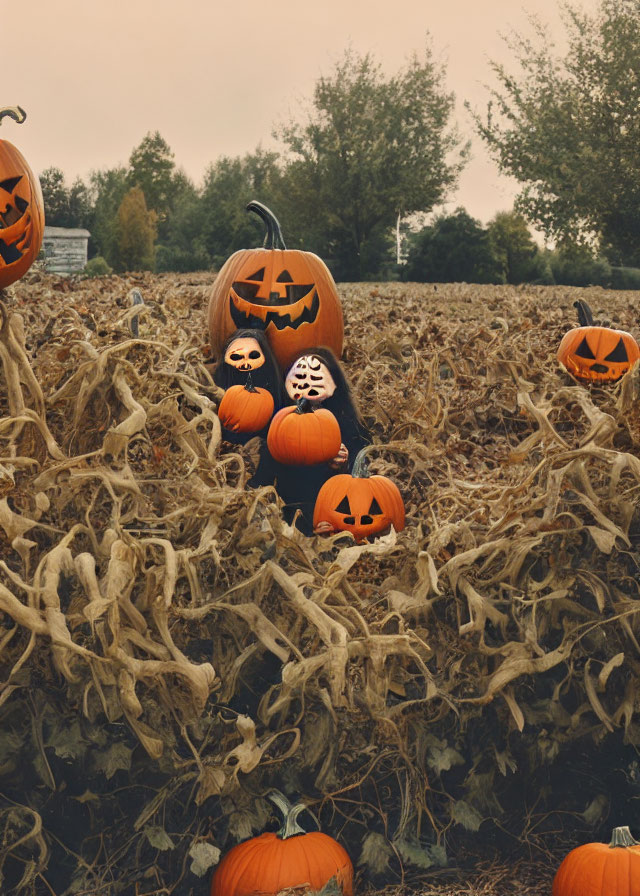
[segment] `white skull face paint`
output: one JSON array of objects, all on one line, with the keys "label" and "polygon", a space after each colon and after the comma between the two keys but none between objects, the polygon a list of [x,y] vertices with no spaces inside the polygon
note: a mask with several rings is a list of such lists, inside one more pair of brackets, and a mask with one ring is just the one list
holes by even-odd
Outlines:
[{"label": "white skull face paint", "polygon": [[328,368],[319,358],[313,355],[300,357],[289,370],[286,376],[285,385],[287,393],[292,400],[296,401],[301,398],[306,398],[313,403],[320,403],[334,394],[336,385]]},{"label": "white skull face paint", "polygon": [[262,366],[265,362],[265,356],[257,340],[250,337],[242,337],[232,341],[225,353],[224,362],[240,371],[249,372]]}]

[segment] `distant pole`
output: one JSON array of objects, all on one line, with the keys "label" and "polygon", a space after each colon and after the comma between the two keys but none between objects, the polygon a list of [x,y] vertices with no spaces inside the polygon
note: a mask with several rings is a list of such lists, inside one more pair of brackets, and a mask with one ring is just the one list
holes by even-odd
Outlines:
[{"label": "distant pole", "polygon": [[401,216],[401,212],[399,211],[397,216],[396,231],[396,239],[397,261],[398,267],[401,263],[401,235],[400,230]]}]

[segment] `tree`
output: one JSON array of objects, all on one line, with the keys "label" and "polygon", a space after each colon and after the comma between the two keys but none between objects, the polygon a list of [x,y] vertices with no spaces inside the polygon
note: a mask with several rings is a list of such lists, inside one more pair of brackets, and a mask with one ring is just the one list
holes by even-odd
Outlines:
[{"label": "tree", "polygon": [[425,227],[411,238],[409,251],[403,279],[421,282],[441,282],[496,283],[505,282],[500,263],[493,255],[487,231],[461,207],[451,215],[439,215],[432,225]]},{"label": "tree", "polygon": [[64,174],[61,169],[54,167],[49,167],[39,175],[43,197],[46,216],[46,222],[49,226],[68,227],[69,207],[69,199]]},{"label": "tree", "polygon": [[116,269],[120,271],[147,270],[152,270],[154,266],[154,244],[156,233],[155,221],[156,217],[155,212],[147,208],[144,193],[139,187],[133,187],[125,195],[118,209],[117,222],[117,258]]},{"label": "tree", "polygon": [[280,177],[277,162],[277,154],[258,148],[254,153],[239,157],[222,157],[207,168],[202,195],[202,236],[205,248],[213,261],[218,268],[237,249],[260,245],[263,238],[263,228],[259,220],[246,212],[246,206],[249,201],[256,199],[267,205],[279,216],[279,202],[274,202],[274,185]]},{"label": "tree", "polygon": [[514,211],[497,213],[488,226],[489,242],[493,256],[500,265],[505,282],[511,284],[538,281],[551,282],[552,278],[548,263],[533,239],[526,221],[522,215]]},{"label": "tree", "polygon": [[176,174],[175,170],[174,153],[158,131],[148,133],[137,147],[132,151],[129,161],[128,183],[130,187],[137,186],[143,191],[147,207],[156,213],[161,238],[165,236],[163,227],[173,207]]},{"label": "tree", "polygon": [[572,243],[600,247],[614,264],[640,262],[640,118],[640,0],[602,0],[598,12],[592,16],[568,5],[564,11],[569,50],[559,59],[546,27],[532,21],[533,37],[514,35],[509,44],[519,70],[514,76],[502,64],[491,63],[499,85],[491,90],[486,116],[474,115],[476,127],[502,171],[515,177],[523,185],[516,206],[549,237],[560,245]]},{"label": "tree", "polygon": [[93,201],[93,210],[89,226],[91,237],[89,243],[89,256],[102,255],[112,267],[117,267],[118,259],[118,210],[128,189],[127,171],[123,166],[118,168],[93,171],[90,176],[90,190]]},{"label": "tree", "polygon": [[306,124],[289,123],[278,136],[289,150],[286,177],[288,202],[298,208],[301,218],[299,232],[311,234],[314,240],[321,234],[326,245],[322,248],[340,261],[340,277],[361,280],[366,273],[363,266],[363,248],[383,230],[395,227],[397,216],[432,209],[455,184],[467,154],[467,146],[461,146],[456,130],[449,125],[455,97],[443,89],[444,72],[433,60],[428,48],[422,61],[415,55],[400,73],[385,79],[380,67],[369,54],[361,57],[349,50],[329,77],[321,77],[315,88],[311,110]]}]

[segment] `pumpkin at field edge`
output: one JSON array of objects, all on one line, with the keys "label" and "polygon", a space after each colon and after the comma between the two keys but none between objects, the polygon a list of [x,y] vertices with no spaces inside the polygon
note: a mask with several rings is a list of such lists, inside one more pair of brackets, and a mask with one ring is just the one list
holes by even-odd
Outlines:
[{"label": "pumpkin at field edge", "polygon": [[351,472],[332,476],[322,485],[316,499],[313,518],[314,529],[322,522],[328,522],[335,531],[350,531],[359,542],[366,538],[377,535],[393,525],[396,531],[401,531],[405,524],[405,507],[400,491],[392,480],[383,475],[369,475],[366,462],[366,448],[358,453]]},{"label": "pumpkin at field edge", "polygon": [[[0,290],[12,284],[23,276],[39,254],[44,233],[44,204],[40,182],[18,149],[6,140],[0,140]],[[10,117],[20,125],[26,118],[26,114],[20,106],[0,108],[0,123],[4,117]]]},{"label": "pumpkin at field edge", "polygon": [[624,375],[640,357],[640,347],[634,337],[626,331],[595,325],[591,311],[585,300],[579,300],[573,303],[578,312],[580,326],[569,330],[562,339],[557,351],[557,358],[566,369],[578,379],[594,382],[614,382]]},{"label": "pumpkin at field edge", "polygon": [[218,416],[222,425],[227,429],[233,432],[246,433],[256,433],[263,429],[267,426],[273,415],[275,405],[273,397],[267,389],[252,386],[250,374],[245,385],[234,385],[226,389],[218,408]]},{"label": "pumpkin at field edge", "polygon": [[341,303],[333,277],[324,262],[314,253],[286,248],[278,221],[271,211],[261,203],[252,200],[246,209],[260,215],[267,229],[263,248],[239,249],[226,260],[215,279],[210,296],[208,308],[208,327],[212,349],[218,356],[226,340],[237,329],[263,329],[281,368],[285,369],[298,350],[326,344],[339,358],[342,352],[344,327]]},{"label": "pumpkin at field edge", "polygon": [[552,887],[552,896],[640,896],[640,843],[633,838],[628,826],[614,828],[610,844],[596,842],[584,844],[572,850],[565,856],[556,873]]},{"label": "pumpkin at field edge", "polygon": [[306,887],[308,891],[319,891],[333,879],[344,896],[353,896],[353,866],[345,849],[333,838],[321,831],[307,832],[295,821],[305,806],[301,803],[292,806],[278,791],[272,791],[268,796],[284,814],[284,822],[278,833],[268,832],[236,845],[225,855],[213,873],[210,896],[272,896],[286,889]]},{"label": "pumpkin at field edge", "polygon": [[296,405],[284,407],[273,416],[267,435],[267,446],[274,460],[287,465],[300,466],[308,466],[327,462],[337,457],[342,441],[340,427],[334,414],[327,409],[320,407],[315,409],[310,401],[304,398],[297,401]]}]

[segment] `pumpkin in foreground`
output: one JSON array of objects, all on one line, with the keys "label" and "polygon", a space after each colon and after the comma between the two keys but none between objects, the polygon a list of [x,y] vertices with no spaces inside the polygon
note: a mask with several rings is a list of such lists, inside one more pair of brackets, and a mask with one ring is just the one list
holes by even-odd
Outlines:
[{"label": "pumpkin in foreground", "polygon": [[278,833],[265,833],[235,846],[224,857],[214,872],[210,896],[270,896],[286,889],[306,887],[306,891],[319,891],[333,878],[344,896],[353,896],[353,866],[345,849],[330,836],[319,831],[306,833],[295,819],[305,807],[302,803],[292,807],[280,793],[271,793],[270,797],[284,814],[284,823]]},{"label": "pumpkin in foreground", "polygon": [[[20,151],[7,140],[0,140],[0,289],[4,289],[24,275],[39,254],[44,233],[44,203],[39,179],[35,176]],[[9,117],[21,124],[26,118],[25,112],[19,107],[7,107],[0,110],[0,123],[4,117]]]},{"label": "pumpkin in foreground", "polygon": [[246,433],[257,433],[269,424],[274,412],[274,398],[267,389],[252,386],[250,375],[245,385],[233,385],[226,390],[218,408],[218,416],[222,425],[227,429],[233,432]]},{"label": "pumpkin in foreground", "polygon": [[563,860],[554,878],[552,889],[552,896],[640,896],[640,844],[632,836],[628,827],[619,827],[614,829],[610,843],[588,843],[571,850]]},{"label": "pumpkin in foreground", "polygon": [[577,378],[592,382],[613,382],[623,376],[640,357],[640,348],[634,337],[628,332],[603,326],[596,326],[589,306],[582,299],[573,303],[578,312],[580,326],[569,330],[564,336],[557,351],[557,358],[567,370]]},{"label": "pumpkin in foreground", "polygon": [[405,509],[401,494],[393,481],[387,477],[380,475],[369,475],[367,471],[365,449],[356,457],[351,474],[340,474],[330,477],[322,486],[317,496],[314,510],[313,523],[314,529],[322,522],[327,522],[336,531],[350,531],[358,541],[380,534],[392,525],[398,531],[403,530],[405,523]]},{"label": "pumpkin in foreground", "polygon": [[235,330],[248,328],[263,330],[281,367],[285,369],[299,350],[325,344],[340,358],[343,344],[343,319],[341,303],[333,277],[323,261],[311,252],[287,249],[283,239],[279,223],[271,211],[261,203],[253,200],[246,208],[262,217],[267,229],[264,248],[240,249],[229,257],[220,270],[214,282],[208,306],[208,327],[212,349],[218,356],[226,340]]},{"label": "pumpkin in foreground", "polygon": [[288,406],[278,411],[272,419],[267,436],[267,446],[274,460],[287,465],[304,466],[319,464],[330,461],[338,455],[342,441],[340,427],[334,413],[322,407],[316,409],[307,399],[300,399],[295,406]]}]

